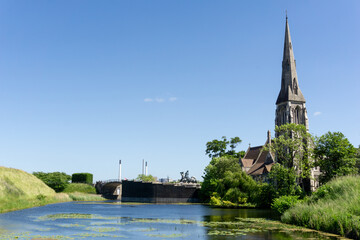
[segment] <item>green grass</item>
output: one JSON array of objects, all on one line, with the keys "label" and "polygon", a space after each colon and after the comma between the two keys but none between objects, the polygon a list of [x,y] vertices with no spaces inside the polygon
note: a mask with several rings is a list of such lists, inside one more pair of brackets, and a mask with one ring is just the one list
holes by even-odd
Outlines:
[{"label": "green grass", "polygon": [[39,179],[33,175],[18,169],[6,168],[0,166],[0,213],[12,211],[54,203],[72,201],[100,201],[105,199],[95,194],[91,194],[85,193],[93,191],[86,186],[80,186],[76,184],[72,189],[85,192],[54,193],[56,192]]},{"label": "green grass", "polygon": [[70,200],[77,201],[100,201],[107,200],[99,195],[94,194],[90,194],[84,193],[75,192],[73,193],[67,193],[67,195],[72,199]]},{"label": "green grass", "polygon": [[33,175],[28,173],[21,170],[15,169],[10,168],[0,167],[0,199],[15,197],[24,197],[33,198],[39,195],[43,195],[48,197],[55,195],[55,191],[47,186],[44,182],[37,178]]},{"label": "green grass", "polygon": [[338,178],[320,187],[310,198],[303,202],[297,204],[284,213],[281,219],[284,222],[318,230],[337,234],[355,239],[360,239],[360,176],[348,176],[344,177]]},{"label": "green grass", "polygon": [[38,195],[42,197],[37,198],[21,197],[11,197],[4,199],[0,199],[0,213],[2,213],[19,210],[32,207],[43,206],[48,204],[71,201],[71,200],[67,194],[57,194],[53,196],[49,196],[44,198],[43,195]]},{"label": "green grass", "polygon": [[72,183],[68,185],[67,185],[64,190],[63,192],[67,193],[71,193],[76,192],[83,193],[96,194],[96,188],[88,184],[80,183]]}]

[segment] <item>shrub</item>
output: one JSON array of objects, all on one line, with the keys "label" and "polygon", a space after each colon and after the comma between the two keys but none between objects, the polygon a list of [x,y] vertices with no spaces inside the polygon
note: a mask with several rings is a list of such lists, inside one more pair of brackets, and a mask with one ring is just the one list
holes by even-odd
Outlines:
[{"label": "shrub", "polygon": [[281,196],[281,197],[274,199],[273,203],[271,204],[271,208],[281,214],[285,212],[287,210],[295,205],[299,200],[298,201],[299,196]]},{"label": "shrub", "polygon": [[258,185],[260,186],[256,189],[254,198],[254,202],[255,202],[257,207],[266,208],[270,208],[271,206],[272,199],[274,199],[275,194],[274,189],[272,186],[267,183],[263,183]]},{"label": "shrub", "polygon": [[41,180],[47,185],[53,189],[57,192],[60,192],[64,190],[67,185],[68,185],[71,178],[72,177],[63,172],[55,172],[49,173],[39,172],[35,172],[32,174]]},{"label": "shrub", "polygon": [[220,198],[215,196],[212,196],[210,199],[210,200],[209,204],[213,206],[221,206],[222,204],[222,202]]},{"label": "shrub", "polygon": [[46,196],[42,194],[38,194],[36,197],[39,201],[43,201],[46,197]]},{"label": "shrub", "polygon": [[72,175],[72,183],[83,183],[90,184],[90,186],[93,182],[93,174],[89,173],[75,173],[73,174]]},{"label": "shrub", "polygon": [[240,191],[240,189],[236,188],[230,188],[226,193],[223,199],[225,200],[223,201],[229,201],[234,203],[238,203],[242,204],[247,202],[247,194]]}]

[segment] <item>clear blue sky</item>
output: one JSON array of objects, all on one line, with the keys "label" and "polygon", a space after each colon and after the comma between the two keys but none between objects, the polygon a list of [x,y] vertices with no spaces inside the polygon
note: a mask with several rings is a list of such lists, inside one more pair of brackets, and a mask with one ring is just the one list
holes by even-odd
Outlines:
[{"label": "clear blue sky", "polygon": [[282,56],[285,25],[285,12],[287,8],[300,87],[307,101],[310,133],[319,136],[329,131],[340,131],[357,147],[360,143],[360,0],[334,1],[325,0],[309,1],[204,1],[162,0],[95,1],[87,0],[69,1],[43,0],[32,1],[0,0],[0,165],[29,171],[61,171],[71,174],[75,172],[91,172],[96,180],[118,178],[118,159],[123,161],[123,177],[133,179],[140,173],[142,159],[148,161],[150,174],[159,177],[181,178],[179,172],[189,170],[191,174],[200,179],[209,160],[205,153],[205,142],[225,136],[230,137],[239,136],[243,141],[238,149],[246,150],[249,143],[253,146],[265,143],[267,130],[274,130],[275,102],[280,89]]}]

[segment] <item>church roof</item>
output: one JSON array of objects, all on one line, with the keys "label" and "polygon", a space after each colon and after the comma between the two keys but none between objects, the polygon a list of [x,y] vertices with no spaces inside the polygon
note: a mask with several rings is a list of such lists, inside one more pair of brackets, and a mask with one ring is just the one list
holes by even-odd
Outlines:
[{"label": "church roof", "polygon": [[[262,169],[266,166],[266,162],[267,156],[269,152],[263,150],[261,152],[253,166],[249,169],[247,173],[250,175],[258,175],[260,169]],[[263,170],[261,171],[263,174]]]},{"label": "church roof", "polygon": [[241,160],[243,167],[248,168],[249,168],[253,165],[254,161],[254,159],[248,159],[242,158]]},{"label": "church roof", "polygon": [[291,101],[301,102],[306,103],[305,99],[299,87],[296,69],[296,62],[294,57],[293,48],[292,44],[287,15],[286,17],[285,38],[284,42],[284,46],[282,66],[282,70],[281,89],[278,96],[276,103],[277,105],[284,102]]},{"label": "church roof", "polygon": [[255,147],[250,147],[246,153],[244,157],[244,158],[249,159],[251,159],[256,160],[259,154],[263,147],[264,146],[257,146]]},{"label": "church roof", "polygon": [[273,155],[268,152],[270,151],[266,151],[264,148],[267,144],[271,144],[271,138],[270,131],[268,131],[268,137],[264,145],[260,146],[253,147],[249,147],[244,157],[245,158],[240,158],[240,162],[244,168],[249,170],[245,170],[249,175],[254,176],[262,175],[267,173],[271,171],[271,167],[274,163],[274,159]]}]

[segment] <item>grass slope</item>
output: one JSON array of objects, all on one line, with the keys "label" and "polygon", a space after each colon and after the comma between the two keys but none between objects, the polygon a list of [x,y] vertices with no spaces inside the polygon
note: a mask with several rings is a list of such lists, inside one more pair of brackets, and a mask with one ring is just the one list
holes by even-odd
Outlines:
[{"label": "grass slope", "polygon": [[303,202],[296,204],[295,206],[284,213],[281,220],[286,223],[298,225],[314,229],[337,234],[355,239],[360,239],[360,176],[348,176],[344,177],[338,178],[320,187],[310,198]]},{"label": "grass slope", "polygon": [[10,168],[0,167],[0,199],[9,198],[19,198],[17,197],[26,198],[33,198],[39,195],[48,196],[55,196],[55,191],[49,187],[43,182],[37,178],[33,175],[28,173],[21,170],[15,169]]},{"label": "grass slope", "polygon": [[72,193],[76,192],[83,193],[96,194],[96,190],[94,186],[88,184],[80,183],[72,183],[68,185],[67,185],[63,191],[63,192],[68,193]]},{"label": "grass slope", "polygon": [[22,209],[31,207],[40,206],[52,203],[68,201],[71,201],[70,197],[65,194],[56,194],[54,190],[49,187],[39,179],[33,175],[18,169],[6,168],[0,166],[0,213]]},{"label": "grass slope", "polygon": [[42,181],[33,175],[21,170],[3,167],[0,166],[0,213],[18,210],[37,206],[41,206],[53,203],[71,201],[101,201],[105,199],[98,195],[91,193],[95,193],[95,188],[85,184],[70,184],[67,193],[55,193],[55,191],[49,187]]}]

